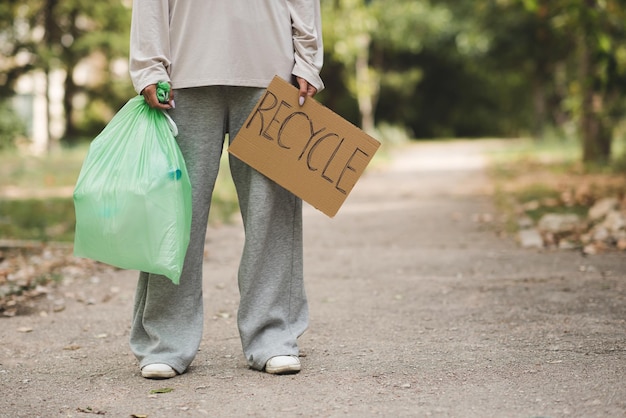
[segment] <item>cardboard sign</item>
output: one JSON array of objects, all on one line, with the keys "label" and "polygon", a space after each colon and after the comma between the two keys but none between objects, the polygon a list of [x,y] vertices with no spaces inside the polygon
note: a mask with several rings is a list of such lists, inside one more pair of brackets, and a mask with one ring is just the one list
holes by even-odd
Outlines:
[{"label": "cardboard sign", "polygon": [[266,92],[252,111],[229,147],[229,152],[330,217],[336,214],[379,147],[380,143],[344,119],[311,98],[307,98],[303,106],[298,105],[299,94],[296,88],[277,76],[273,79]]}]

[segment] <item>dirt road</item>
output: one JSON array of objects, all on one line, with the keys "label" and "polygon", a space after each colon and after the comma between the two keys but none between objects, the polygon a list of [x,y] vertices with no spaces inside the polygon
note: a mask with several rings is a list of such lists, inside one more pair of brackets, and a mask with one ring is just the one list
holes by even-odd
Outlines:
[{"label": "dirt road", "polygon": [[[311,313],[311,328],[301,339],[303,371],[295,376],[274,376],[248,370],[242,355],[236,327],[237,292],[236,271],[243,236],[240,226],[223,226],[209,230],[205,274],[205,335],[199,354],[187,373],[165,382],[141,379],[137,363],[127,347],[135,272],[119,272],[60,283],[34,315],[0,319],[0,417],[87,417],[98,414],[110,417],[147,416],[151,418],[170,417],[616,417],[626,416],[626,260],[622,252],[586,257],[577,252],[542,252],[520,249],[515,242],[497,237],[488,221],[495,213],[488,194],[489,184],[483,170],[485,142],[452,142],[418,145],[402,152],[385,171],[371,171],[361,180],[336,218],[330,219],[311,208],[305,209],[305,269]],[[65,309],[55,313],[54,305],[62,303]]]}]

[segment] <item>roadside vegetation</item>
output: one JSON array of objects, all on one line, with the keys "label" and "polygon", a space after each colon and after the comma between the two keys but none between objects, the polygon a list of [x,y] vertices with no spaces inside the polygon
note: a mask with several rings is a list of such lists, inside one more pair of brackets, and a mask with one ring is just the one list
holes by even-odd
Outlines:
[{"label": "roadside vegetation", "polygon": [[[580,250],[588,254],[614,250],[626,251],[626,157],[617,158],[604,165],[585,164],[581,162],[580,148],[574,139],[550,138],[544,141],[520,140],[511,141],[509,146],[492,154],[490,172],[495,188],[494,198],[503,220],[503,233],[517,237],[521,245],[540,248],[571,250]],[[626,139],[622,138],[615,143],[616,155],[623,155],[626,148]],[[523,231],[535,231],[537,240],[525,244]]]},{"label": "roadside vegetation", "polygon": [[[59,149],[43,157],[32,156],[15,150],[0,152],[0,237],[4,240],[35,240],[45,242],[73,242],[75,221],[73,201],[72,197],[73,189],[85,156],[88,150],[88,145],[80,145],[75,147]],[[236,195],[230,176],[225,158],[223,157],[210,218],[211,223],[229,222],[237,211]]]}]

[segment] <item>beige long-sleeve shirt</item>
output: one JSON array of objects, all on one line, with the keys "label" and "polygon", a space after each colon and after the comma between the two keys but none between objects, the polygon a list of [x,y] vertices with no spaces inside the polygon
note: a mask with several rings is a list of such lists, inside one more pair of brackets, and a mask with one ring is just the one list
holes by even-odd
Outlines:
[{"label": "beige long-sleeve shirt", "polygon": [[130,74],[135,89],[139,93],[148,85],[161,81],[170,81],[174,89],[212,85],[225,85],[259,87],[267,87],[274,75],[278,75],[288,80],[293,76],[302,77],[319,90],[324,89],[320,74],[323,57],[319,0],[133,0],[130,46]]}]

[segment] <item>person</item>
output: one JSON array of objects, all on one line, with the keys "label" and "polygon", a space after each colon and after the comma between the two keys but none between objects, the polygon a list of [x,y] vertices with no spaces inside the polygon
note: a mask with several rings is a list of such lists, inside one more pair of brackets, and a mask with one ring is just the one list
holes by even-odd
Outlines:
[{"label": "person", "polygon": [[[211,199],[225,138],[233,139],[275,75],[290,81],[299,88],[300,104],[324,88],[320,73],[323,57],[319,0],[133,0],[130,42],[130,74],[134,87],[151,107],[166,110],[177,124],[179,134],[176,138],[185,160],[192,187],[192,223],[189,243],[179,285],[162,276],[141,272],[137,283],[129,343],[145,378],[169,378],[185,372],[197,353],[202,338],[203,324],[202,278],[204,245]],[[303,281],[302,200],[242,162],[230,155],[229,163],[239,202],[245,237],[238,273],[240,300],[237,315],[237,324],[244,354],[250,368],[275,374],[298,373],[301,368],[297,339],[308,328],[308,308]],[[172,89],[169,101],[158,103],[155,84],[160,81],[171,82]]]}]

